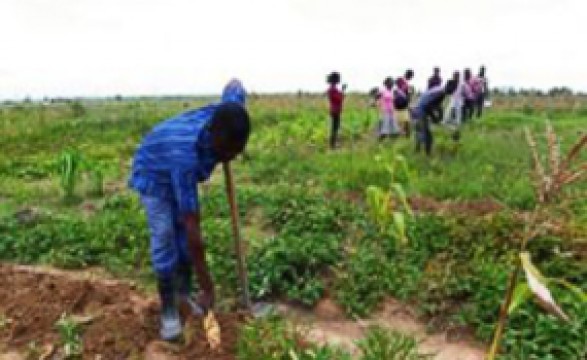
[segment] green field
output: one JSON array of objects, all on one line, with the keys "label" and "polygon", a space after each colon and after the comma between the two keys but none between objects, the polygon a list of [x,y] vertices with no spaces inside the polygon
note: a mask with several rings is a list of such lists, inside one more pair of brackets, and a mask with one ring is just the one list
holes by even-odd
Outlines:
[{"label": "green field", "polygon": [[[351,317],[369,315],[388,296],[413,304],[432,330],[467,328],[478,340],[489,345],[512,267],[518,255],[525,217],[537,204],[531,178],[531,154],[524,133],[525,126],[536,134],[541,154],[547,155],[545,125],[548,118],[559,137],[564,155],[587,128],[587,105],[582,100],[550,108],[546,100],[497,99],[484,118],[464,126],[460,143],[454,144],[448,131],[437,126],[433,157],[415,153],[413,141],[404,138],[380,142],[375,139],[376,109],[369,108],[367,96],[351,95],[343,116],[341,147],[333,151],[327,148],[329,126],[325,99],[318,96],[254,96],[249,102],[253,131],[246,152],[233,165],[246,242],[251,292],[256,299],[289,301],[311,307],[327,294]],[[137,197],[125,187],[132,155],[142,136],[157,122],[186,109],[205,104],[207,99],[145,99],[135,100],[12,105],[0,108],[0,261],[73,269],[100,267],[117,277],[134,279],[150,289],[153,281],[149,260],[147,222]],[[534,301],[525,301],[510,317],[502,343],[502,359],[585,359],[587,355],[587,303],[574,293],[552,285],[553,296],[571,320],[564,322],[542,310]],[[565,280],[587,292],[587,187],[584,181],[564,190],[565,199],[548,208],[548,217],[557,223],[556,229],[536,236],[527,245],[533,261],[545,276]],[[209,183],[200,185],[204,237],[208,247],[208,261],[217,283],[219,312],[234,309],[236,281],[229,213],[221,170],[217,168]],[[404,214],[405,236],[384,217],[378,219],[366,196],[368,187],[376,186],[382,194],[391,189],[391,166],[395,180],[411,201],[414,217],[396,203],[392,209]],[[77,158],[79,164],[73,195],[64,200],[60,169],[63,153]],[[242,337],[255,339],[255,327],[269,326],[261,322],[247,325]],[[330,349],[320,349],[322,358],[342,358]],[[253,358],[245,344],[239,348],[241,359]],[[284,354],[298,345],[283,342]],[[576,161],[587,161],[587,151],[583,150]]]}]

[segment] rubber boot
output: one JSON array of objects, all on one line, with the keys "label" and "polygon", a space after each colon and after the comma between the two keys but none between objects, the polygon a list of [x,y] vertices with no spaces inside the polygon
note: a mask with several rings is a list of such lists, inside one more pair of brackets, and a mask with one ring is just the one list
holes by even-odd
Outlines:
[{"label": "rubber boot", "polygon": [[192,269],[190,264],[180,264],[177,268],[176,277],[177,291],[180,297],[189,296],[192,294],[193,288],[193,276]]},{"label": "rubber boot", "polygon": [[177,275],[176,277],[177,281],[179,300],[185,302],[194,316],[200,316],[204,315],[206,311],[198,304],[193,295],[193,276],[191,266],[190,264],[183,264],[178,266]]},{"label": "rubber boot", "polygon": [[181,335],[182,331],[182,327],[179,312],[176,304],[174,283],[173,278],[158,278],[158,287],[161,303],[161,316],[160,318],[161,322],[160,335],[163,340],[170,341],[178,339]]}]

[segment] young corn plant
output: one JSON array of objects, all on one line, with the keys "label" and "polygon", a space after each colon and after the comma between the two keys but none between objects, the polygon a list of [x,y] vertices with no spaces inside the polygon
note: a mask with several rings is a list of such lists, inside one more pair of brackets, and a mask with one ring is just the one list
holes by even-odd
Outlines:
[{"label": "young corn plant", "polygon": [[366,190],[366,195],[367,203],[370,215],[377,226],[380,234],[391,235],[403,245],[407,244],[408,240],[406,226],[406,215],[410,216],[414,215],[408,203],[406,194],[404,190],[404,185],[398,181],[398,174],[401,170],[406,179],[409,179],[410,175],[405,158],[400,155],[395,155],[391,163],[387,168],[390,175],[390,186],[387,190],[376,186],[369,186]]},{"label": "young corn plant", "polygon": [[65,313],[63,313],[55,325],[59,333],[62,345],[63,354],[65,359],[81,359],[82,355],[83,347],[81,335],[81,327],[79,322]]},{"label": "young corn plant", "polygon": [[81,162],[81,157],[78,151],[72,150],[66,150],[59,156],[59,166],[60,184],[63,192],[64,202],[72,202],[75,198],[75,190],[77,182],[79,179],[79,173]]},{"label": "young corn plant", "polygon": [[[533,166],[532,177],[537,203],[526,223],[520,248],[520,253],[510,277],[505,297],[500,309],[500,313],[487,359],[492,360],[496,358],[509,314],[516,310],[521,304],[533,298],[545,310],[564,321],[570,321],[568,317],[555,301],[548,286],[559,286],[569,291],[577,297],[578,301],[587,302],[587,295],[579,288],[562,279],[550,278],[543,276],[537,267],[532,263],[530,253],[526,250],[528,242],[540,235],[546,233],[555,226],[552,222],[548,211],[550,207],[560,202],[565,194],[565,188],[587,178],[587,162],[577,161],[579,153],[587,146],[587,134],[582,135],[565,157],[561,156],[558,138],[550,123],[546,124],[546,136],[548,148],[548,162],[546,166],[542,163],[534,136],[526,127],[525,132],[526,138],[531,151]],[[518,277],[523,270],[526,280],[518,283]]]}]

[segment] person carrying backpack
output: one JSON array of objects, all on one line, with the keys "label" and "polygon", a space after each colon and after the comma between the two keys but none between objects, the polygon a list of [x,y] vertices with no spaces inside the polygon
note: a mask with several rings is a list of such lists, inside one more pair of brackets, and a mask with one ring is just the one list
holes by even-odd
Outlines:
[{"label": "person carrying backpack", "polygon": [[408,137],[410,136],[410,118],[408,110],[411,99],[413,95],[413,89],[410,88],[409,82],[414,76],[414,71],[408,68],[403,77],[398,78],[396,82],[396,88],[393,93],[394,105],[397,117],[404,134]]}]

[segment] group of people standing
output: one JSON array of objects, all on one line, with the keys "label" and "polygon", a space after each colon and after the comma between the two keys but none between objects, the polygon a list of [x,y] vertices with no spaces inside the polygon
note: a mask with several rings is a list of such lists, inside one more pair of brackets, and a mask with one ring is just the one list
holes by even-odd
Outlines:
[{"label": "group of people standing", "polygon": [[[458,130],[461,124],[473,118],[473,116],[481,117],[483,108],[489,92],[488,83],[485,74],[485,68],[481,67],[477,76],[472,76],[471,69],[464,69],[462,79],[459,71],[455,72],[451,78],[443,84],[440,70],[437,66],[428,80],[427,89],[419,97],[412,107],[411,104],[415,94],[414,88],[409,84],[414,76],[413,70],[409,69],[400,77],[395,80],[390,77],[385,78],[382,87],[373,89],[370,93],[373,100],[373,105],[377,107],[380,115],[377,130],[379,139],[391,138],[403,135],[409,137],[411,133],[411,125],[415,126],[416,149],[420,150],[423,145],[428,156],[432,151],[433,138],[431,130],[431,124],[443,124],[453,129],[453,139],[458,140],[459,136]],[[343,107],[345,84],[340,91],[338,85],[341,79],[340,74],[335,72],[326,77],[329,84],[328,94],[332,124],[330,143],[331,148],[335,148],[340,125],[340,120]],[[446,108],[442,108],[446,97],[449,98]]]},{"label": "group of people standing", "polygon": [[464,122],[471,120],[474,116],[481,118],[485,102],[489,94],[488,82],[485,73],[485,69],[482,65],[477,76],[473,76],[470,69],[465,69],[463,73],[463,77],[461,82],[461,74],[457,71],[453,73],[452,79],[458,84],[458,88],[451,97],[444,120],[448,124],[455,126],[459,126]]}]

